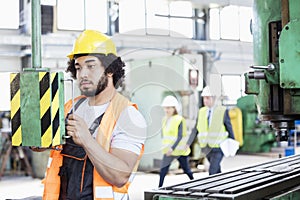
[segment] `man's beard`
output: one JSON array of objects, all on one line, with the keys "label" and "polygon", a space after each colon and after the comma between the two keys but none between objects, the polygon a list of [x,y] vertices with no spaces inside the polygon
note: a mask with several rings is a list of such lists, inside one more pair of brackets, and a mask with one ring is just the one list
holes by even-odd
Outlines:
[{"label": "man's beard", "polygon": [[98,80],[97,88],[94,90],[88,91],[90,90],[81,89],[81,94],[87,97],[91,97],[95,96],[99,94],[107,87],[108,83],[108,78],[103,74],[100,78],[99,82]]}]

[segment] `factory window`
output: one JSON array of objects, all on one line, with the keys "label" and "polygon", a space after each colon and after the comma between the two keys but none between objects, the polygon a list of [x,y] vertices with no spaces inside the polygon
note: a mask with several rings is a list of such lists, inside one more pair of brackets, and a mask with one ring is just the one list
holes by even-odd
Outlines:
[{"label": "factory window", "polygon": [[[18,29],[19,27],[19,0],[14,0],[6,1],[2,0],[2,6],[0,6],[0,28],[7,29]],[[4,19],[6,20],[3,20]]]},{"label": "factory window", "polygon": [[[147,6],[146,12],[146,16],[147,22],[146,27],[147,25],[147,34],[167,35],[171,34],[170,33],[169,26],[170,28],[169,18],[167,17],[169,13],[169,4],[167,1],[155,0],[151,0],[146,2],[146,8]],[[161,6],[156,6],[159,5]]]},{"label": "factory window", "polygon": [[224,75],[224,74],[221,76],[222,80],[222,89],[221,93],[223,98],[222,99],[222,104],[225,105],[236,105],[237,101],[237,99],[241,97],[243,94],[243,89],[241,88],[245,88],[243,86],[244,81],[242,80],[242,76],[238,75]]},{"label": "factory window", "polygon": [[220,12],[220,23],[221,39],[231,39],[238,40],[239,38],[239,20],[238,7],[236,6],[226,6],[228,7],[224,7]]},{"label": "factory window", "polygon": [[209,15],[210,17],[210,24],[209,28],[210,32],[210,39],[224,39],[237,40],[251,42],[252,40],[252,36],[250,30],[250,23],[252,16],[252,8],[248,7],[234,6],[227,6],[223,8],[216,8],[210,9]]},{"label": "factory window", "polygon": [[247,41],[252,42],[253,38],[251,33],[250,22],[252,18],[252,8],[246,7],[240,7],[240,40],[243,41]]},{"label": "factory window", "polygon": [[73,0],[61,0],[57,2],[57,28],[64,30],[76,30],[93,29],[98,30],[105,33],[107,32],[107,0],[77,0],[75,4]]},{"label": "factory window", "polygon": [[[147,34],[168,35],[173,36],[186,37],[191,38],[193,35],[192,5],[190,2],[180,1],[171,2],[158,0],[147,0],[143,1],[139,0],[132,0],[130,1],[120,0],[119,4],[120,14],[120,33],[124,33],[137,34],[142,35]],[[132,8],[136,8],[141,8],[136,10],[132,13]],[[159,4],[161,6],[156,6]]]},{"label": "factory window", "polygon": [[144,1],[138,0],[132,0],[128,1],[126,0],[120,0],[119,5],[119,29],[120,33],[141,34],[145,34],[145,5]]},{"label": "factory window", "polygon": [[185,37],[192,38],[193,34],[193,30],[192,11],[192,6],[191,2],[175,1],[170,3],[170,16],[176,16],[170,18],[170,24],[171,36],[183,36]]},{"label": "factory window", "polygon": [[214,39],[216,40],[220,39],[220,24],[219,9],[210,9],[210,20],[209,27],[210,35],[210,39]]}]

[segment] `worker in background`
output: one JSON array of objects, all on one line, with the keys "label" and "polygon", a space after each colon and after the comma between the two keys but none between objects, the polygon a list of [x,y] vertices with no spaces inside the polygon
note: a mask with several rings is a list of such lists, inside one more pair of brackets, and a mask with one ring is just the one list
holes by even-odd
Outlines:
[{"label": "worker in background", "polygon": [[128,194],[128,187],[133,178],[143,151],[144,142],[146,135],[146,123],[144,118],[137,109],[137,106],[116,91],[116,88],[121,84],[124,77],[124,64],[120,57],[117,56],[116,48],[112,40],[107,36],[99,32],[91,30],[84,30],[76,40],[73,47],[73,51],[68,55],[69,59],[67,71],[77,82],[82,95],[75,99],[75,111],[72,110],[72,101],[67,102],[65,106],[66,118],[66,133],[70,138],[66,139],[66,144],[62,146],[62,151],[56,151],[52,150],[50,154],[51,159],[48,165],[43,199],[129,199]]},{"label": "worker in background", "polygon": [[187,133],[186,123],[184,118],[178,114],[180,108],[179,104],[177,100],[174,96],[166,96],[163,101],[161,105],[164,109],[165,115],[162,121],[162,131],[163,157],[160,170],[160,174],[159,187],[162,187],[165,177],[169,170],[169,168],[173,160],[177,159],[179,162],[181,167],[191,180],[194,179],[193,174],[189,166],[188,156],[191,151],[187,143],[188,136]]},{"label": "worker in background", "polygon": [[222,160],[224,155],[220,147],[220,145],[225,139],[230,138],[234,139],[234,135],[229,115],[228,108],[227,110],[225,106],[217,105],[217,96],[213,93],[211,91],[209,86],[206,86],[203,90],[201,96],[203,97],[203,101],[204,107],[201,107],[198,112],[198,116],[196,125],[192,132],[188,141],[188,144],[191,144],[196,136],[197,136],[200,147],[202,151],[206,156],[210,164],[209,167],[209,175],[217,174],[221,172],[221,168],[220,164]]}]

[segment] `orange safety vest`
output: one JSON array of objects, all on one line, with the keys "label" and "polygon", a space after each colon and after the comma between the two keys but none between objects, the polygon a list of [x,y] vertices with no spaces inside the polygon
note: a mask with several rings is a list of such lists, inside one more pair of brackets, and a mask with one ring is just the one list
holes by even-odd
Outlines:
[{"label": "orange safety vest", "polygon": [[[96,137],[97,142],[108,152],[110,151],[110,142],[112,134],[114,128],[118,118],[122,111],[129,105],[134,106],[137,110],[137,105],[132,103],[127,99],[123,96],[118,93],[117,92],[109,105],[100,123],[98,133]],[[55,200],[59,199],[60,191],[60,179],[59,172],[61,165],[62,167],[63,156],[60,151],[55,150],[51,150],[47,167],[46,176],[44,180],[44,189],[43,200]],[[134,174],[137,170],[139,162],[144,150],[144,144],[143,146],[137,162],[129,180],[123,187],[119,188],[110,184],[103,179],[94,168],[94,176],[93,180],[94,200],[109,200],[120,199],[124,197],[124,195],[128,195],[128,188],[133,178]],[[67,114],[67,112],[71,110],[72,106],[72,102],[70,99],[65,105],[65,117]],[[74,101],[77,101],[85,96],[80,96],[74,99]]]}]

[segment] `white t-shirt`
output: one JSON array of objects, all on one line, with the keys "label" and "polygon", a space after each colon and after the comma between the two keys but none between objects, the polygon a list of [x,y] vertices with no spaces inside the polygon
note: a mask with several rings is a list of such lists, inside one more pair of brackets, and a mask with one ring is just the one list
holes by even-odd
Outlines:
[{"label": "white t-shirt", "polygon": [[[113,131],[111,141],[111,148],[117,148],[127,150],[135,153],[139,155],[143,144],[146,138],[146,133],[147,125],[145,120],[141,113],[133,106],[129,106],[122,111],[116,124]],[[109,102],[105,104],[98,106],[89,106],[87,98],[80,105],[74,113],[82,118],[86,122],[89,128],[96,118],[97,118],[105,112],[109,105]],[[98,132],[98,128],[94,131],[93,137],[95,138]]]}]

